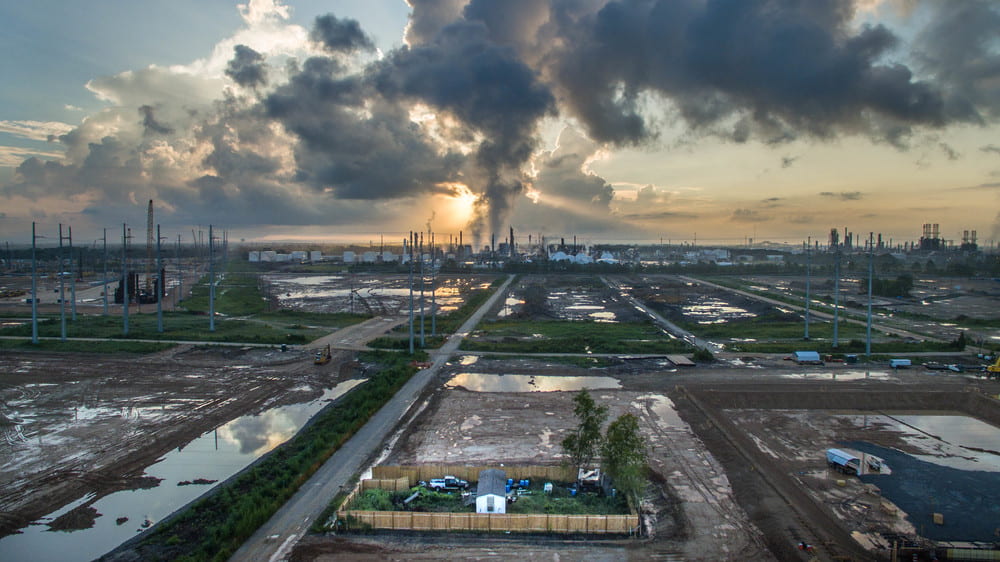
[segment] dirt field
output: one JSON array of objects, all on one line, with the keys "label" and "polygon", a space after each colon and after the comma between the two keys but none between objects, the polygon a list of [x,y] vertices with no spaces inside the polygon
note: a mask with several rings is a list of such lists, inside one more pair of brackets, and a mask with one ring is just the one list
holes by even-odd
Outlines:
[{"label": "dirt field", "polygon": [[6,441],[0,451],[0,531],[4,536],[90,491],[95,495],[90,503],[114,491],[150,486],[142,477],[144,469],[167,452],[235,417],[282,404],[300,402],[321,395],[322,389],[353,373],[343,358],[323,367],[314,366],[308,352],[234,348],[205,350],[185,346],[164,353],[138,357],[94,355],[0,353],[3,384],[0,388],[0,424]]},{"label": "dirt field", "polygon": [[[386,533],[371,537],[310,538],[296,548],[295,560],[332,560],[347,553],[362,559],[485,558],[517,556],[530,560],[674,559],[693,560],[808,560],[795,546],[801,541],[816,545],[820,560],[842,555],[857,560],[876,559],[877,552],[864,549],[885,546],[882,532],[913,536],[915,529],[882,499],[867,493],[863,483],[828,470],[822,450],[841,441],[857,439],[910,451],[897,431],[875,422],[863,424],[867,414],[887,404],[884,396],[900,396],[897,407],[911,411],[940,410],[943,395],[963,397],[971,387],[1000,393],[1000,384],[967,377],[940,377],[921,370],[871,373],[869,380],[858,380],[847,367],[801,368],[778,360],[748,357],[737,366],[680,370],[659,365],[654,360],[589,370],[522,360],[457,358],[422,414],[408,428],[383,464],[561,463],[560,441],[574,423],[571,392],[479,392],[443,386],[455,374],[483,373],[533,376],[536,389],[580,382],[576,377],[603,376],[620,380],[621,389],[591,390],[597,402],[608,405],[612,418],[627,411],[640,417],[642,429],[650,444],[651,482],[644,501],[650,536],[644,539],[585,542],[505,536],[501,547],[486,538]],[[964,407],[953,398],[946,409],[961,411]],[[877,396],[874,400],[858,402],[857,396]]]}]

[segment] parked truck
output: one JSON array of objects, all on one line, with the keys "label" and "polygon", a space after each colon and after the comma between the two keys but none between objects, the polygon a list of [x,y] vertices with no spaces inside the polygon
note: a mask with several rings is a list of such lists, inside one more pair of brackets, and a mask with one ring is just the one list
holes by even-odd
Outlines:
[{"label": "parked truck", "polygon": [[454,476],[448,475],[442,478],[432,479],[426,484],[427,488],[437,491],[458,490],[463,490],[468,488],[469,484],[466,480],[460,479]]},{"label": "parked truck", "polygon": [[[845,451],[838,449],[832,448],[826,450],[826,455],[829,466],[840,472],[847,474],[859,474],[861,471],[862,461],[860,457],[850,452]],[[871,471],[877,472],[881,471],[882,467],[881,461],[875,457],[871,456],[866,459],[867,468]]]}]

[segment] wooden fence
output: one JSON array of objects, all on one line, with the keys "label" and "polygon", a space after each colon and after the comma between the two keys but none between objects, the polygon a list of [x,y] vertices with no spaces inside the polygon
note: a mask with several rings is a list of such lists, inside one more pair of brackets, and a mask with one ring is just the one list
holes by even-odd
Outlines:
[{"label": "wooden fence", "polygon": [[512,478],[516,480],[525,479],[561,482],[574,482],[577,474],[573,468],[561,466],[470,466],[446,465],[421,465],[419,466],[379,466],[373,467],[373,479],[389,479],[408,478],[411,486],[422,480],[427,481],[447,475],[452,475],[471,482],[478,481],[479,474],[483,469],[498,468],[505,471],[508,478]]},{"label": "wooden fence", "polygon": [[[395,511],[366,511],[342,509],[337,511],[337,519],[347,529],[364,528],[427,531],[496,531],[592,534],[637,534],[639,529],[638,514],[618,515],[494,514],[405,512]],[[493,466],[422,465],[418,466],[373,466],[373,478],[362,481],[361,486],[350,493],[341,506],[349,506],[359,491],[377,488],[394,491],[405,490],[419,482],[450,475],[473,482],[477,481],[481,470],[499,467]],[[557,466],[501,466],[508,478],[566,482],[574,482],[576,475],[572,468]]]},{"label": "wooden fence", "polygon": [[380,529],[430,531],[535,532],[585,534],[638,534],[639,518],[637,514],[619,515],[583,515],[436,513],[388,511],[359,511],[347,510],[337,512],[338,521],[347,529]]},{"label": "wooden fence", "polygon": [[372,489],[381,489],[396,492],[408,490],[412,485],[408,477],[401,477],[392,479],[366,479],[361,481],[361,490],[366,491]]}]

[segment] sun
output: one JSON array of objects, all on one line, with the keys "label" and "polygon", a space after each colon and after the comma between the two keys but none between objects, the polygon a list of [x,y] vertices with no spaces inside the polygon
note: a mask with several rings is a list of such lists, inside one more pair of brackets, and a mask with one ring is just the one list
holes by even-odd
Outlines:
[{"label": "sun", "polygon": [[467,225],[474,216],[476,203],[479,197],[467,185],[456,182],[437,184],[447,192],[438,196],[437,207],[440,213],[437,218],[443,219],[445,228],[452,230],[457,230]]}]

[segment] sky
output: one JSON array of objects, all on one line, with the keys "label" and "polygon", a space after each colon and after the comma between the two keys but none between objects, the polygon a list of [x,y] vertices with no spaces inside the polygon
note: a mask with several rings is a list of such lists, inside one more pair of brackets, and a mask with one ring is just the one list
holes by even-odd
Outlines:
[{"label": "sky", "polygon": [[659,242],[711,244],[826,241],[831,229],[881,233],[896,243],[918,240],[923,223],[939,223],[942,238],[960,243],[964,231],[976,230],[981,247],[1000,241],[1000,3],[988,0],[330,0],[206,0],[92,1],[39,0],[0,3],[0,72],[0,242],[30,243],[32,220],[49,243],[61,224],[73,227],[77,243],[87,243],[126,224],[142,231],[150,198],[164,235],[189,242],[191,229],[213,224],[237,241],[403,239],[410,230],[458,235],[479,245],[514,228],[518,237],[577,237],[584,242]]}]

